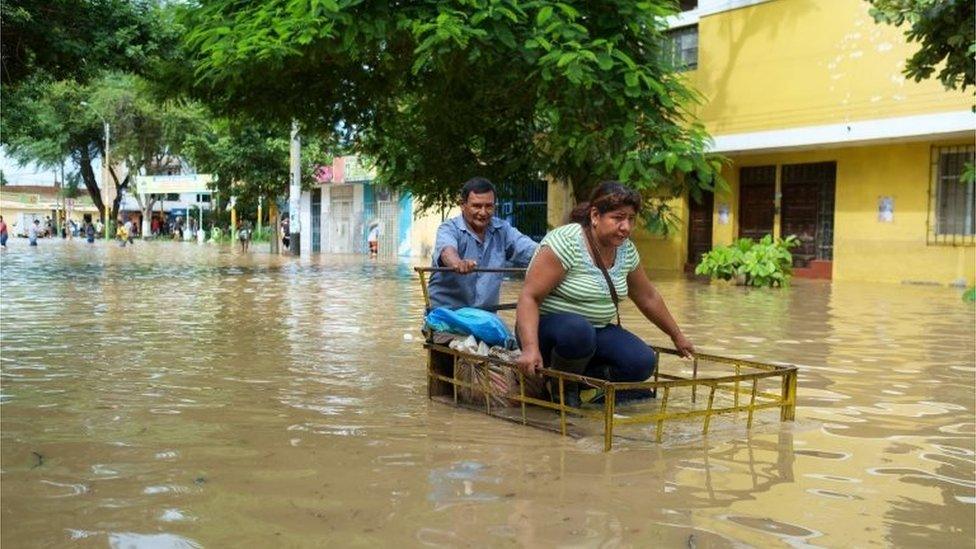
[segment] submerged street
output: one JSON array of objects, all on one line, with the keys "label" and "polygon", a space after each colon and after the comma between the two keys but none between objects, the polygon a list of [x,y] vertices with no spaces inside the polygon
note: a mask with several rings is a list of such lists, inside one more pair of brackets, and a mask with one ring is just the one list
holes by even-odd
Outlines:
[{"label": "submerged street", "polygon": [[[475,545],[678,546],[972,546],[975,497],[974,306],[961,301],[959,288],[797,280],[787,290],[751,289],[651,275],[678,321],[701,352],[799,365],[797,422],[779,423],[777,410],[760,413],[751,432],[740,419],[702,436],[692,427],[660,444],[621,440],[605,455],[600,436],[571,439],[428,401],[420,331],[423,300],[412,264],[383,263],[356,256],[277,257],[262,247],[243,255],[236,248],[165,242],[138,242],[131,247],[45,239],[36,250],[16,240],[0,256],[0,311],[2,315],[2,541],[5,546],[323,546],[331,541],[345,545],[460,546]],[[651,342],[670,343],[627,302],[622,323]],[[502,292],[512,300],[518,283],[508,283]]]}]

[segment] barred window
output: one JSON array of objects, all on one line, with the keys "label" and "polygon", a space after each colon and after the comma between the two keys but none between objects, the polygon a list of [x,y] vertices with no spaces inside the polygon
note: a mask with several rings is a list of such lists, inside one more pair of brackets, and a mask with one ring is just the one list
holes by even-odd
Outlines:
[{"label": "barred window", "polygon": [[968,167],[971,171],[976,158],[976,147],[972,146],[933,147],[931,173],[928,242],[932,244],[965,245],[973,245],[976,232],[976,192],[972,178],[963,177]]},{"label": "barred window", "polygon": [[667,35],[671,41],[672,54],[674,66],[679,70],[684,71],[697,69],[698,63],[698,25],[694,25],[670,30]]}]

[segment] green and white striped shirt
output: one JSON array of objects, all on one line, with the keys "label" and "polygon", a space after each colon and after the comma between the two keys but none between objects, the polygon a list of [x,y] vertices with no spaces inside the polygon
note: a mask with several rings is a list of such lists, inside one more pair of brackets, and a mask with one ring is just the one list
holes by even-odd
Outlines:
[{"label": "green and white striped shirt", "polygon": [[[594,263],[586,247],[582,226],[577,223],[571,223],[552,230],[544,237],[539,248],[548,247],[555,253],[566,273],[563,279],[544,300],[540,307],[540,313],[578,313],[599,329],[613,322],[616,317],[616,310],[604,276]],[[628,291],[627,276],[639,266],[640,260],[636,246],[629,239],[616,249],[614,265],[607,270],[621,299],[626,298]]]}]

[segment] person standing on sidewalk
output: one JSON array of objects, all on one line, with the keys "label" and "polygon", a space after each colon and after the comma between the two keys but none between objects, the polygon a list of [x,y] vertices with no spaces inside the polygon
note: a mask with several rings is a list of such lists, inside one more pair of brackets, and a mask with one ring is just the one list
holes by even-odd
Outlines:
[{"label": "person standing on sidewalk", "polygon": [[2,216],[0,216],[0,247],[6,248],[6,244],[8,239],[8,228]]}]

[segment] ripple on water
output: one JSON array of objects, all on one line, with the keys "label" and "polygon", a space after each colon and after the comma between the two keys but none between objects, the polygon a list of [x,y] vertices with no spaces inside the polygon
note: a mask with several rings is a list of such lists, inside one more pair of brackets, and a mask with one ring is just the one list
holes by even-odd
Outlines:
[{"label": "ripple on water", "polygon": [[40,483],[54,488],[50,494],[45,497],[51,498],[64,498],[78,496],[89,492],[89,489],[87,485],[79,483],[62,483],[46,480],[41,480]]},{"label": "ripple on water", "polygon": [[736,515],[727,515],[722,518],[730,521],[755,530],[767,533],[772,534],[778,537],[805,540],[823,535],[819,532],[811,530],[792,524],[782,522],[766,518]]},{"label": "ripple on water", "polygon": [[201,544],[189,538],[169,533],[147,534],[128,532],[108,533],[108,543],[111,548],[116,549],[144,548],[145,549],[197,549],[202,547]]}]

